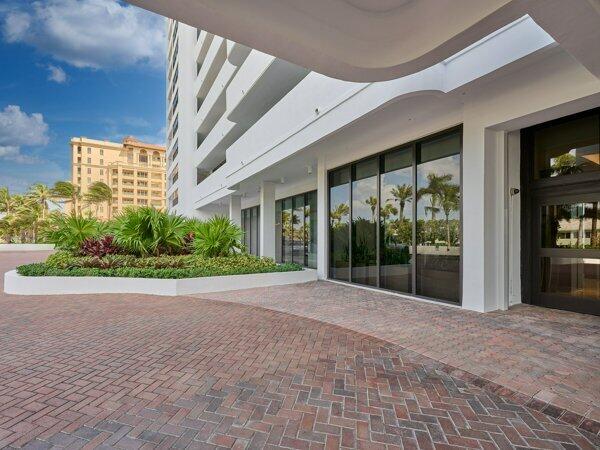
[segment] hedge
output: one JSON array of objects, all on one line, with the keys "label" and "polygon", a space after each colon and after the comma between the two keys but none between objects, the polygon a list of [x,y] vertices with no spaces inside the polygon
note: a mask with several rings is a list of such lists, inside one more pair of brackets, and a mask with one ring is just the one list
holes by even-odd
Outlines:
[{"label": "hedge", "polygon": [[124,277],[173,279],[229,275],[297,271],[303,268],[297,264],[276,264],[273,259],[244,254],[211,258],[194,255],[160,256],[156,257],[136,257],[132,255],[112,254],[101,257],[83,256],[75,256],[69,252],[59,251],[49,256],[45,262],[19,266],[16,271],[22,276],[71,276]]},{"label": "hedge", "polygon": [[302,270],[302,267],[296,264],[275,264],[271,266],[258,267],[238,266],[217,268],[213,267],[162,268],[158,269],[154,268],[124,267],[103,269],[97,268],[82,267],[66,269],[51,267],[45,263],[34,263],[17,267],[18,274],[25,276],[52,276],[75,277],[91,276],[98,277],[121,277],[144,278],[175,279],[216,276],[237,275],[259,273],[284,272],[297,271]]}]

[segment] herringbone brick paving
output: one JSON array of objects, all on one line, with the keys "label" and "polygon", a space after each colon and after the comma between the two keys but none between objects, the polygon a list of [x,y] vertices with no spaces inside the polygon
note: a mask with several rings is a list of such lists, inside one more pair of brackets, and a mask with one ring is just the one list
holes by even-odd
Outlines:
[{"label": "herringbone brick paving", "polygon": [[446,365],[452,373],[464,379],[488,384],[494,390],[501,386],[526,397],[532,407],[545,411],[595,433],[600,432],[600,317],[579,314],[526,305],[515,306],[508,310],[482,314],[436,304],[426,303],[334,283],[321,281],[312,283],[198,295],[201,299],[206,297],[257,306],[315,319],[361,332],[402,346]]},{"label": "herringbone brick paving", "polygon": [[436,362],[389,342],[326,323],[263,308],[200,299],[126,295],[22,297],[0,295],[0,447],[51,448],[409,448],[443,449],[462,448],[598,448],[600,440],[590,433],[466,383],[438,369]]}]

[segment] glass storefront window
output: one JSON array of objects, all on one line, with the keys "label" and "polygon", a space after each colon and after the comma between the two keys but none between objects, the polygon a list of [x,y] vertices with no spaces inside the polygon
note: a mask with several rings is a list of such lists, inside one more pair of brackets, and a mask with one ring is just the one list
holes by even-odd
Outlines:
[{"label": "glass storefront window", "polygon": [[461,135],[457,133],[421,143],[417,152],[417,224],[416,229],[417,247],[416,294],[453,301],[458,301],[460,297],[460,166]]},{"label": "glass storefront window", "polygon": [[280,224],[276,229],[276,259],[280,262],[293,262],[311,268],[316,268],[317,239],[316,234],[317,196],[315,191],[279,200],[276,203],[276,224]]},{"label": "glass storefront window", "polygon": [[305,231],[307,255],[307,266],[310,268],[317,268],[317,194],[316,190],[311,192],[307,193],[307,202],[305,208]]},{"label": "glass storefront window", "polygon": [[541,128],[535,131],[533,136],[535,157],[534,162],[534,175],[536,179],[600,171],[600,139],[599,114],[594,114],[582,118],[574,119]]},{"label": "glass storefront window", "polygon": [[305,233],[304,198],[304,194],[293,197],[292,224],[292,240],[293,244],[292,257],[292,262],[302,265],[306,265],[305,256]]},{"label": "glass storefront window", "polygon": [[460,173],[462,140],[461,131],[457,130],[397,148],[377,156],[329,172],[329,274],[330,278],[357,283],[454,302],[460,301],[461,223]]},{"label": "glass storefront window", "polygon": [[283,238],[282,215],[282,204],[280,201],[276,201],[275,224],[275,260],[279,263],[283,262],[282,259],[282,246]]},{"label": "glass storefront window", "polygon": [[248,252],[249,253],[258,256],[260,248],[259,243],[259,227],[260,207],[257,206],[241,210],[242,228],[244,232],[244,243]]},{"label": "glass storefront window", "polygon": [[330,266],[329,271],[329,276],[333,279],[350,281],[349,264],[349,239],[350,233],[349,229],[350,217],[350,191],[349,187],[350,177],[350,167],[346,167],[341,169],[334,171],[329,174],[329,229],[330,245],[329,262]]},{"label": "glass storefront window", "polygon": [[380,216],[380,284],[382,288],[408,293],[412,293],[412,230],[413,226],[412,213],[413,187],[413,166],[412,147],[406,147],[383,155],[383,165],[380,180],[381,203]]},{"label": "glass storefront window", "polygon": [[250,253],[255,255],[259,255],[259,211],[258,207],[250,209],[251,217],[251,232]]},{"label": "glass storefront window", "polygon": [[292,262],[293,258],[293,203],[292,198],[288,198],[282,201],[282,232],[283,236],[282,243],[283,248],[282,257],[282,262]]},{"label": "glass storefront window", "polygon": [[351,281],[356,283],[377,286],[377,239],[378,197],[377,177],[378,171],[378,159],[374,158],[355,164],[352,185],[352,264],[352,274]]}]

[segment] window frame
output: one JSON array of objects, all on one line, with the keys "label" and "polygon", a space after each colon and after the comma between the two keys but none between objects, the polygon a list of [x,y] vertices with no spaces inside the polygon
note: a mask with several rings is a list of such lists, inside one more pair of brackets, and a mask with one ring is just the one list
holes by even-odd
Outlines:
[{"label": "window frame", "polygon": [[[325,258],[327,278],[344,283],[361,286],[412,297],[457,306],[462,306],[463,300],[463,265],[464,259],[463,218],[463,187],[464,183],[463,168],[463,123],[458,125],[408,141],[382,151],[376,152],[338,166],[328,169],[326,175],[327,202],[326,221],[328,239]],[[458,301],[449,300],[426,296],[417,293],[416,284],[416,254],[417,208],[416,194],[417,186],[417,157],[422,143],[456,133],[460,135],[460,162],[459,166],[460,182],[459,190],[460,194],[459,218],[460,222],[459,227],[460,252],[459,261],[459,296]],[[378,202],[377,225],[377,286],[365,285],[351,281],[352,261],[352,220],[350,220],[349,231],[349,259],[348,264],[349,280],[339,280],[331,278],[330,248],[331,244],[330,223],[329,215],[331,206],[330,189],[330,173],[348,167],[350,171],[349,188],[349,195],[350,217],[352,217],[352,183],[354,179],[354,165],[372,158],[379,158],[379,164],[377,178]],[[413,216],[412,233],[412,286],[412,292],[408,293],[389,289],[380,286],[380,276],[381,270],[379,210],[381,206],[381,178],[384,160],[383,156],[397,150],[408,147],[412,147],[413,199],[411,206]]]}]

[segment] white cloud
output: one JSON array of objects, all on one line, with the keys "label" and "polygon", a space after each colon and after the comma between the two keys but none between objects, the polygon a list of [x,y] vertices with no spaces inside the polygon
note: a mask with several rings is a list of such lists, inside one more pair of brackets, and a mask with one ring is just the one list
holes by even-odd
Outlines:
[{"label": "white cloud", "polygon": [[39,113],[28,114],[20,109],[18,105],[7,105],[3,111],[0,111],[0,146],[19,146],[26,145],[30,146],[45,145],[49,142],[48,133],[48,126],[44,121],[43,115]]},{"label": "white cloud", "polygon": [[20,164],[35,164],[41,161],[35,156],[25,155],[21,153],[20,147],[14,146],[0,146],[0,160],[11,161]]},{"label": "white cloud", "polygon": [[4,35],[7,42],[17,42],[22,40],[25,36],[31,24],[29,15],[19,11],[7,14],[4,23]]},{"label": "white cloud", "polygon": [[49,81],[53,81],[59,84],[64,84],[67,80],[67,76],[65,72],[61,67],[50,64],[47,66],[48,72],[49,70],[48,79]]},{"label": "white cloud", "polygon": [[163,67],[165,62],[165,23],[163,18],[136,7],[123,5],[117,0],[43,0],[19,4],[3,14],[3,35],[6,42],[23,43],[28,44],[43,52],[51,55],[56,59],[80,68],[111,69],[142,64],[157,67]]},{"label": "white cloud", "polygon": [[49,142],[48,133],[48,126],[44,121],[43,115],[38,113],[28,114],[21,110],[19,106],[15,105],[7,105],[3,111],[0,111],[0,160],[11,161],[20,164],[33,164],[40,161],[34,156],[26,155],[21,152],[21,146],[38,146],[45,145]]}]

